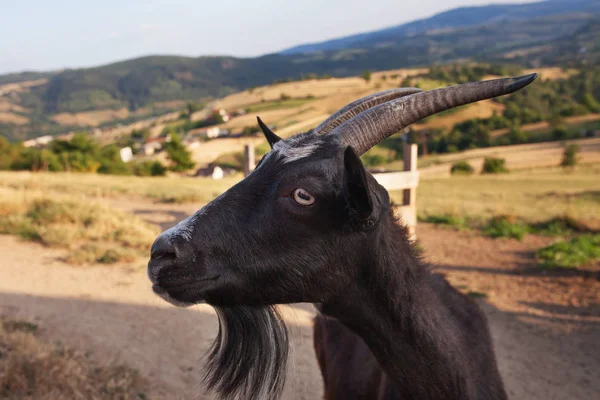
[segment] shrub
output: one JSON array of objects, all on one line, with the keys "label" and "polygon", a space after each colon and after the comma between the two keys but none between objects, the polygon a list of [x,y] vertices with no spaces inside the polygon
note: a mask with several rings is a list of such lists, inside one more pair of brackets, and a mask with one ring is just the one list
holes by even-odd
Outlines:
[{"label": "shrub", "polygon": [[576,165],[577,161],[577,153],[579,150],[579,146],[576,144],[570,144],[565,147],[563,154],[563,158],[561,162],[561,166],[564,167],[571,167]]},{"label": "shrub", "polygon": [[568,137],[568,130],[565,126],[561,125],[559,125],[552,130],[552,138],[555,140],[566,140]]},{"label": "shrub", "polygon": [[451,170],[451,174],[472,174],[474,171],[472,166],[466,161],[462,160],[453,164]]},{"label": "shrub", "polygon": [[576,268],[594,261],[600,260],[600,234],[583,234],[569,241],[562,241],[539,250],[536,255],[541,266],[545,268]]},{"label": "shrub", "polygon": [[371,72],[369,70],[365,70],[362,75],[363,79],[367,82],[369,82],[371,79]]},{"label": "shrub", "polygon": [[0,215],[0,233],[15,234],[27,240],[36,241],[48,246],[66,248],[71,250],[65,261],[77,264],[96,262],[104,263],[123,262],[130,262],[145,253],[159,231],[157,227],[147,223],[136,216],[98,204],[69,197],[55,196],[37,196],[32,199],[25,199],[24,204],[11,203],[11,198],[17,197],[17,192],[10,190],[0,198],[10,203]]},{"label": "shrub", "polygon": [[167,168],[158,161],[143,161],[133,165],[133,170],[135,175],[140,176],[163,176],[166,174]]},{"label": "shrub", "polygon": [[526,224],[518,223],[513,217],[507,216],[497,216],[489,220],[482,230],[485,235],[494,238],[498,238],[502,237],[513,238],[520,240],[531,230]]},{"label": "shrub", "polygon": [[170,136],[171,140],[167,143],[165,147],[168,154],[168,158],[172,163],[171,170],[176,172],[180,172],[188,170],[195,166],[195,162],[193,162],[191,158],[191,154],[185,147],[179,135],[172,133]]},{"label": "shrub", "polygon": [[469,224],[466,218],[448,214],[441,214],[439,215],[428,215],[424,217],[419,218],[420,221],[425,222],[436,224],[447,225],[451,226],[459,230],[464,230],[469,229]]},{"label": "shrub", "polygon": [[387,162],[387,158],[379,154],[366,154],[361,157],[362,162],[365,166],[369,167],[373,167],[384,164]]},{"label": "shrub", "polygon": [[482,174],[504,173],[508,172],[505,166],[505,160],[500,158],[486,157],[483,165]]}]

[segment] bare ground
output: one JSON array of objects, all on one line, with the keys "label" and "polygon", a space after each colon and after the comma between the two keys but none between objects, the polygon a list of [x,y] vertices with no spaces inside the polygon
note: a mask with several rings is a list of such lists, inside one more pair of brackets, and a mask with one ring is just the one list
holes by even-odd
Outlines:
[{"label": "bare ground", "polygon": [[[116,266],[70,267],[61,262],[64,252],[21,241],[13,237],[0,235],[0,314],[37,322],[44,328],[43,335],[92,352],[101,362],[115,360],[125,362],[138,369],[152,382],[151,398],[205,399],[200,384],[203,352],[216,335],[217,319],[211,308],[204,305],[186,309],[174,308],[151,294],[143,260],[131,267]],[[457,232],[420,223],[418,234],[428,256],[455,286],[466,292],[476,292],[487,297],[480,302],[489,320],[500,368],[512,399],[596,399],[600,393],[600,381],[596,378],[600,367],[600,272],[596,269],[558,273],[542,273],[534,267],[533,252],[550,239],[528,236],[524,241],[487,239],[470,232]],[[305,305],[284,308],[294,339],[294,366],[287,384],[285,399],[321,399],[322,385],[312,348],[311,307]],[[120,202],[122,208],[167,228],[193,210],[194,206],[155,205]]]}]

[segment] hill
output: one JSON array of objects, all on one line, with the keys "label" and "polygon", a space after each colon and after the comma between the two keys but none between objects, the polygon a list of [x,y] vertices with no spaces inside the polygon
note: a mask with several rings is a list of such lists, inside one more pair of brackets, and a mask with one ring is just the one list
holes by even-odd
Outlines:
[{"label": "hill", "polygon": [[[361,75],[365,70],[387,70],[452,62],[489,62],[527,67],[591,64],[598,60],[600,27],[598,16],[588,13],[555,14],[565,10],[581,10],[584,6],[595,9],[588,0],[575,0],[573,7],[565,8],[565,2],[550,1],[526,6],[515,6],[526,19],[489,17],[485,25],[465,26],[396,37],[395,41],[370,47],[336,50],[305,54],[272,54],[254,58],[149,56],[92,68],[67,70],[55,72],[30,72],[0,76],[0,134],[12,140],[21,140],[46,134],[57,134],[84,128],[102,127],[151,118],[181,109],[186,101],[202,101],[282,80],[296,80],[308,76],[330,76],[345,77]],[[451,15],[467,15],[463,8],[446,12],[448,21]]]},{"label": "hill", "polygon": [[462,7],[443,12],[427,18],[375,31],[338,38],[317,43],[304,44],[284,50],[280,54],[301,54],[357,48],[370,48],[380,46],[389,46],[404,36],[412,36],[435,31],[493,24],[499,21],[519,20],[572,13],[600,13],[600,3],[594,0],[548,0],[540,2],[524,4],[501,4],[473,7]]}]

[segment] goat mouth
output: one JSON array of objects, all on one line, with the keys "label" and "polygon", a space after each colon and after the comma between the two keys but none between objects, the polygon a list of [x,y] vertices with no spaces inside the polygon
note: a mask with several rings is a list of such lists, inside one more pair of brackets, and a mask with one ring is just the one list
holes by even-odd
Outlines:
[{"label": "goat mouth", "polygon": [[152,288],[153,292],[166,301],[178,307],[187,307],[196,304],[205,303],[202,293],[205,288],[204,285],[208,282],[216,281],[220,276],[215,276],[207,278],[179,284],[168,284],[168,285],[157,283],[153,284]]}]

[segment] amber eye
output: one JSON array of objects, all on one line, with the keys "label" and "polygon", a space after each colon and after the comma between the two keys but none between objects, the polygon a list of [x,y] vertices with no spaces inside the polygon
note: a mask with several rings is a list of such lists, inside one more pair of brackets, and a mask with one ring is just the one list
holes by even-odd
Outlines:
[{"label": "amber eye", "polygon": [[301,188],[299,188],[294,190],[293,195],[293,199],[300,205],[305,206],[309,206],[313,204],[314,204],[315,200],[314,196],[310,195],[307,191]]}]

